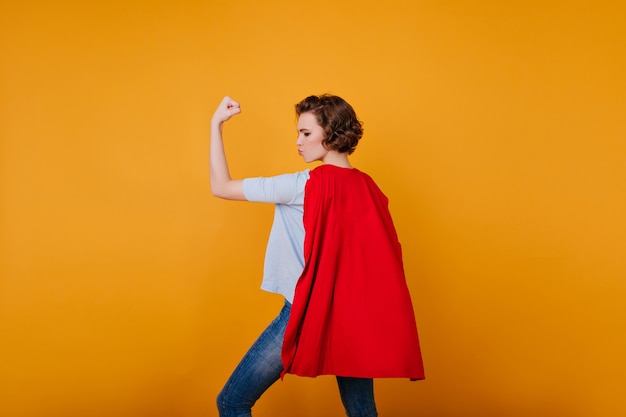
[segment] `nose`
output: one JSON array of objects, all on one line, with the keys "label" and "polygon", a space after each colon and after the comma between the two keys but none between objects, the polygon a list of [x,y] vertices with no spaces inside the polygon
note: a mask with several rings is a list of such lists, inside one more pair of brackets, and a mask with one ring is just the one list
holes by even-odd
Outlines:
[{"label": "nose", "polygon": [[296,145],[299,146],[301,145],[301,135],[298,135],[297,139],[296,140]]}]

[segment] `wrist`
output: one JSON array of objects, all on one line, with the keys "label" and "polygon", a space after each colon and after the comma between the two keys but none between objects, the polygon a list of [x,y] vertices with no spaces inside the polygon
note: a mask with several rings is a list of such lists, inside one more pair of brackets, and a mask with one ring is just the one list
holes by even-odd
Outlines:
[{"label": "wrist", "polygon": [[224,122],[224,121],[214,118],[211,121],[211,127],[213,128],[217,128],[221,129]]}]

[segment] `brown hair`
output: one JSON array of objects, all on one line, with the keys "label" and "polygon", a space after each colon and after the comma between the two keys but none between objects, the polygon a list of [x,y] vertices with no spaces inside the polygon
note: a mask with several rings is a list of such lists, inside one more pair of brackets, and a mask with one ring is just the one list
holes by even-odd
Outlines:
[{"label": "brown hair", "polygon": [[359,121],[353,108],[344,100],[340,97],[328,94],[324,94],[319,96],[312,95],[304,99],[295,106],[297,116],[309,112],[315,115],[318,123],[324,130],[326,137],[322,143],[325,148],[331,150],[335,150],[341,153],[345,153],[352,154],[363,134],[362,122]]}]

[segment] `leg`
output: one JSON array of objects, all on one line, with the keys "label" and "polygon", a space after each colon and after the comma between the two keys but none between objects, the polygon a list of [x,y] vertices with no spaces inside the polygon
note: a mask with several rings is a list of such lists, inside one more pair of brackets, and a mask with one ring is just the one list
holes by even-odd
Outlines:
[{"label": "leg", "polygon": [[286,302],[280,313],[263,332],[244,356],[239,364],[231,375],[217,398],[217,404],[220,417],[250,417],[252,407],[260,397],[273,383],[277,381],[283,368],[281,358],[282,343],[291,305]]},{"label": "leg", "polygon": [[367,378],[361,378],[343,377],[337,376],[337,380],[341,398],[345,408],[348,417],[377,417],[378,415],[374,399],[373,384],[373,379]]}]

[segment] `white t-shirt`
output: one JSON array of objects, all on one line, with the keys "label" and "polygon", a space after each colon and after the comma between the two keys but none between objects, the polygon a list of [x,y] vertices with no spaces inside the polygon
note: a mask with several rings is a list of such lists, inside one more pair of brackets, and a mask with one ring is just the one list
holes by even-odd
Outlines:
[{"label": "white t-shirt", "polygon": [[265,256],[264,273],[261,289],[283,295],[288,301],[292,302],[297,281],[301,274],[304,267],[303,245],[304,241],[303,209],[305,184],[309,177],[309,169],[300,172],[269,177],[248,178],[243,180],[243,192],[247,200],[253,202],[275,203],[274,221],[270,233]]}]

